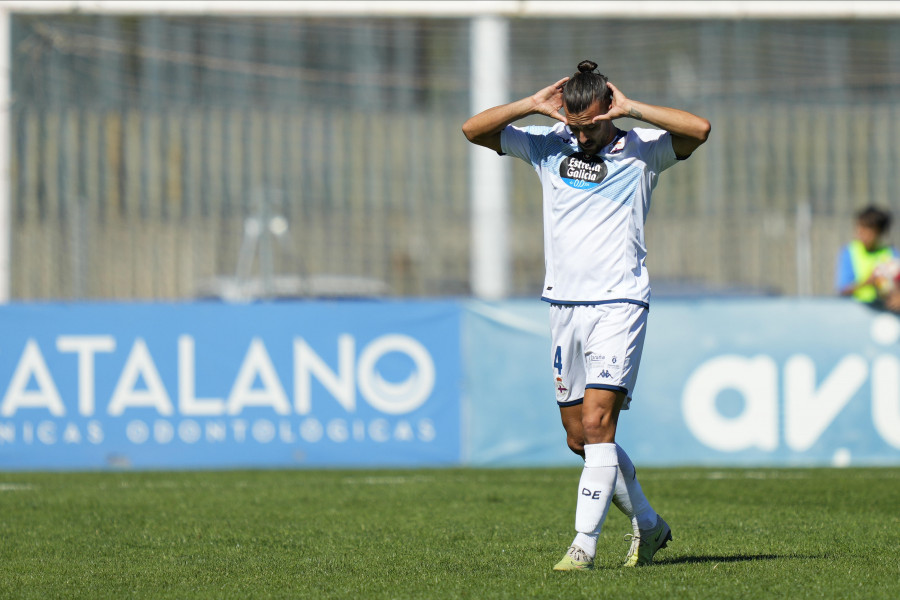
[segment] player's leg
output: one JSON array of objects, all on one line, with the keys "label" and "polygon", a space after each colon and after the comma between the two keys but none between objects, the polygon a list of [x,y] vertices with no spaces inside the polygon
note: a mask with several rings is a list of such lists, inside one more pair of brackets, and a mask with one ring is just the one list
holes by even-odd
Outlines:
[{"label": "player's leg", "polygon": [[558,407],[560,411],[561,420],[566,433],[566,439],[569,449],[574,453],[584,458],[584,437],[582,423],[582,407],[580,403],[576,405]]},{"label": "player's leg", "polygon": [[615,494],[612,501],[630,520],[635,531],[642,529],[649,529],[655,526],[657,515],[644,494],[636,475],[636,470],[630,458],[622,447],[617,444],[618,467],[619,467]]},{"label": "player's leg", "polygon": [[[652,531],[657,525],[658,516],[646,497],[636,476],[636,470],[630,458],[622,447],[617,444],[618,467],[615,490],[611,501],[631,521],[633,532],[632,536],[633,544],[626,558],[626,566],[635,566],[638,559],[637,552],[641,538],[640,531]],[[584,437],[582,423],[582,404],[560,408],[561,419],[567,435],[567,444],[572,451],[584,458]]]},{"label": "player's leg", "polygon": [[591,568],[596,551],[597,540],[606,517],[616,485],[617,471],[617,452],[614,440],[618,412],[625,395],[607,390],[587,389],[581,407],[585,443],[583,447],[585,462],[579,482],[575,520],[576,535],[568,551],[561,561],[554,566],[554,570],[567,570]]},{"label": "player's leg", "polygon": [[617,445],[619,468],[613,503],[631,519],[633,531],[631,539],[632,543],[623,566],[630,567],[651,565],[653,557],[658,550],[667,546],[667,542],[672,539],[671,530],[666,522],[654,510],[647,499],[636,476],[636,469],[624,449]]},{"label": "player's leg", "polygon": [[[554,326],[554,322],[562,323],[561,319],[551,317],[551,329],[555,339],[575,339],[578,343],[567,345],[561,343],[556,346],[562,349],[560,360],[564,384],[568,373],[579,373],[579,391],[583,391],[583,400],[577,405],[567,406],[557,398],[570,449],[584,456],[584,465],[579,483],[576,507],[576,536],[565,557],[555,566],[554,570],[566,570],[591,567],[596,550],[596,541],[610,505],[617,475],[617,455],[615,443],[615,427],[626,390],[617,386],[591,385],[587,358],[590,354],[585,342],[607,310],[589,306],[567,307],[565,326]],[[580,408],[580,424],[576,420]],[[566,352],[567,347],[578,352]],[[568,332],[568,336],[562,335],[563,330]],[[577,391],[570,388],[571,395]]]},{"label": "player's leg", "polygon": [[[624,449],[617,443],[618,468],[616,490],[612,501],[629,519],[632,525],[633,533],[632,537],[633,543],[626,558],[626,566],[635,561],[641,536],[639,532],[653,530],[657,524],[658,516],[646,497],[636,476],[636,470],[630,458]],[[641,358],[644,338],[642,326],[631,343],[630,364],[630,374],[625,386],[632,390],[636,381]],[[631,398],[626,398],[624,405],[626,411],[630,405]]]},{"label": "player's leg", "polygon": [[[585,389],[585,377],[583,353],[575,315],[577,307],[556,305],[551,305],[550,312],[551,338],[551,351],[556,398],[564,428],[567,433],[567,440],[570,450],[584,457],[584,442],[583,429],[581,420]],[[590,554],[583,548],[573,544],[562,559],[554,566],[554,570],[575,570],[592,568],[594,548],[589,546]]]},{"label": "player's leg", "polygon": [[620,411],[627,407],[628,395],[633,385],[637,362],[632,355],[640,352],[640,345],[635,343],[636,338],[643,335],[642,308],[629,304],[585,306],[583,331],[587,332],[584,344],[585,352],[585,399],[582,409],[582,425],[585,444],[585,469],[583,477],[593,478],[593,483],[601,492],[602,503],[592,503],[580,495],[576,513],[577,539],[583,543],[596,545],[596,540],[611,503],[619,487],[619,454],[615,439]]},{"label": "player's leg", "polygon": [[618,461],[615,439],[615,431],[619,410],[625,395],[607,390],[587,389],[582,407],[582,424],[585,442],[584,447],[585,461],[579,483],[575,520],[576,535],[571,545],[582,548],[592,559],[596,553],[597,540],[606,517],[616,488]]},{"label": "player's leg", "polygon": [[[609,308],[612,323],[621,323],[621,330],[596,328],[604,332],[599,342],[589,341],[587,347],[594,351],[588,361],[594,369],[593,377],[588,373],[588,386],[600,384],[606,375],[627,390],[634,390],[642,354],[647,322],[647,311],[632,305],[617,305]],[[625,566],[638,566],[650,564],[655,553],[672,539],[671,531],[667,523],[657,514],[648,501],[636,476],[636,470],[630,458],[622,447],[617,444],[618,470],[613,503],[631,520],[633,532],[632,543],[625,560]],[[609,341],[624,338],[628,341],[624,359],[616,360],[619,342],[609,343]],[[621,410],[629,410],[631,398],[627,395]],[[595,377],[598,369],[601,377]]]}]

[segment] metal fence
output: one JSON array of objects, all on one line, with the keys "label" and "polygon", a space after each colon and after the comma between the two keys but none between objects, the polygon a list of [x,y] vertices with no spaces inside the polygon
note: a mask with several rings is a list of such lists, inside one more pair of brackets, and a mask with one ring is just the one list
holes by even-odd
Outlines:
[{"label": "metal fence", "polygon": [[[234,281],[259,283],[254,293],[265,295],[379,294],[423,296],[469,294],[470,251],[467,144],[459,129],[469,112],[469,21],[465,19],[364,19],[46,15],[19,15],[12,18],[12,299],[178,299],[227,294]],[[712,137],[692,158],[662,176],[648,224],[649,267],[657,282],[793,294],[830,294],[834,255],[852,233],[852,213],[872,201],[897,211],[900,78],[900,21],[799,22],[795,21],[625,21],[521,19],[510,22],[509,76],[514,97],[523,97],[573,71],[579,59],[592,58],[626,94],[648,102],[676,106],[708,117],[713,125]],[[529,167],[515,160],[511,220],[512,287],[514,295],[537,295],[543,275],[539,188]]]}]

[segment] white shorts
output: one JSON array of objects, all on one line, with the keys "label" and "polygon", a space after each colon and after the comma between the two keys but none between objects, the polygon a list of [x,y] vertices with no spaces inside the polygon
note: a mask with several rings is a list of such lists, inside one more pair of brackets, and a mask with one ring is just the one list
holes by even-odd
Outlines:
[{"label": "white shorts", "polygon": [[569,305],[551,304],[550,313],[552,362],[557,404],[562,407],[583,403],[585,389],[603,389],[626,393],[626,398],[621,409],[628,410],[640,362],[646,330],[648,309],[640,305],[624,302],[583,305]]}]

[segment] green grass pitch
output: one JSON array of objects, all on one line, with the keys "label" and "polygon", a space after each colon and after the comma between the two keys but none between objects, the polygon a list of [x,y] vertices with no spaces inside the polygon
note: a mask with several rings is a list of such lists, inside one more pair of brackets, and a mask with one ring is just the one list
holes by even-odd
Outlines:
[{"label": "green grass pitch", "polygon": [[600,567],[590,572],[555,573],[550,570],[571,542],[578,469],[343,470],[68,473],[0,473],[0,598],[398,598],[566,598],[900,598],[900,468],[798,469],[639,469],[645,491],[672,527],[674,540],[650,568],[626,569],[619,566],[628,548],[626,520],[613,506],[598,545]]}]

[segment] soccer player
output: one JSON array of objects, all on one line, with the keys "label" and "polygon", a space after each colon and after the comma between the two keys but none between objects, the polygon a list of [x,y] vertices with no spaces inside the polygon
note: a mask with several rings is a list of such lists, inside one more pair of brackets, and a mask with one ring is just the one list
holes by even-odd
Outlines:
[{"label": "soccer player", "polygon": [[[585,459],[578,489],[573,543],[553,570],[592,569],[597,539],[612,501],[631,519],[634,533],[625,566],[650,565],[655,553],[672,539],[669,525],[653,510],[636,478],[634,465],[615,439],[619,413],[629,407],[645,336],[650,293],[643,228],[659,173],[687,157],[708,138],[710,122],[685,111],[647,104],[629,98],[597,71],[597,63],[582,60],[576,73],[520,100],[483,111],[467,120],[462,130],[470,142],[528,161],[536,171],[542,184],[546,276],[542,298],[550,304],[551,354],[557,401],[570,449]],[[555,126],[516,127],[510,124],[532,114],[542,114],[558,121]],[[621,131],[613,120],[628,116],[656,127]]]}]

